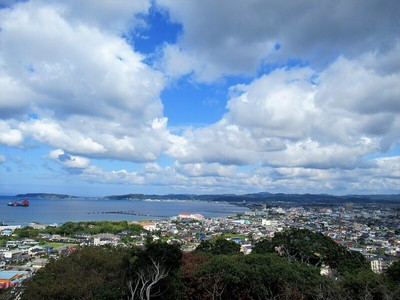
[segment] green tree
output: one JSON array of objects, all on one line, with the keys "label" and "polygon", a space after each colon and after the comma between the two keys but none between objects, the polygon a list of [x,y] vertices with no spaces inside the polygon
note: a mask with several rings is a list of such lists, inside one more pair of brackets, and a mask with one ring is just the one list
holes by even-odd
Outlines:
[{"label": "green tree", "polygon": [[14,233],[16,235],[20,238],[36,238],[40,232],[40,230],[31,228],[31,227],[26,226],[15,230]]},{"label": "green tree", "polygon": [[158,242],[153,242],[146,245],[145,250],[133,250],[130,262],[130,273],[128,281],[128,286],[130,293],[130,299],[148,299],[152,298],[159,299],[177,299],[181,289],[178,271],[181,265],[182,257],[182,252],[177,244],[170,244]]},{"label": "green tree", "polygon": [[52,261],[43,268],[38,271],[26,284],[24,291],[22,295],[22,299],[32,300],[59,299],[119,299],[127,294],[125,279],[124,257],[128,255],[127,250],[95,247],[85,247],[74,252],[68,256]]},{"label": "green tree", "polygon": [[390,265],[388,269],[386,270],[385,274],[389,279],[395,283],[400,284],[400,259]]},{"label": "green tree", "polygon": [[[328,279],[321,276],[317,268],[301,264],[291,264],[284,258],[280,257],[276,254],[271,253],[269,254],[231,255],[232,256],[223,255],[213,256],[208,262],[201,264],[193,274],[192,280],[196,280],[201,288],[196,290],[197,294],[192,294],[185,299],[314,299],[321,295],[325,295],[326,287],[332,284]],[[324,290],[323,294],[320,290]]]},{"label": "green tree", "polygon": [[361,254],[352,252],[340,245],[330,238],[320,233],[309,231],[311,230],[291,228],[281,232],[277,232],[272,239],[266,239],[261,241],[256,244],[253,250],[254,253],[274,253],[276,252],[285,257],[291,262],[305,263],[319,267],[323,265],[327,265],[336,270],[341,274],[358,270],[360,268],[366,268],[365,258]]},{"label": "green tree", "polygon": [[57,228],[47,227],[44,232],[52,234],[58,234],[68,236],[72,236],[79,233],[86,234],[92,234],[107,233],[116,234],[125,231],[136,234],[145,231],[140,225],[136,224],[130,224],[126,221],[98,221],[96,222],[67,222]]},{"label": "green tree", "polygon": [[196,276],[201,287],[205,294],[213,299],[226,299],[227,289],[235,284],[239,283],[241,279],[244,275],[241,269],[232,257],[220,256],[216,256],[209,262],[201,266],[197,271],[195,276]]},{"label": "green tree", "polygon": [[388,279],[392,295],[392,299],[400,299],[400,259],[391,264],[384,274],[384,276]]},{"label": "green tree", "polygon": [[221,238],[219,238],[209,242],[211,241],[203,241],[199,244],[195,250],[197,252],[201,252],[213,255],[231,255],[240,253],[240,245],[235,242]]},{"label": "green tree", "polygon": [[392,292],[389,287],[383,276],[376,274],[370,270],[364,269],[359,269],[357,272],[349,273],[342,277],[339,282],[339,286],[342,292],[342,298],[355,300],[374,299],[396,299],[391,296]]},{"label": "green tree", "polygon": [[266,238],[259,240],[254,246],[251,253],[256,254],[275,253],[275,246],[271,238]]}]

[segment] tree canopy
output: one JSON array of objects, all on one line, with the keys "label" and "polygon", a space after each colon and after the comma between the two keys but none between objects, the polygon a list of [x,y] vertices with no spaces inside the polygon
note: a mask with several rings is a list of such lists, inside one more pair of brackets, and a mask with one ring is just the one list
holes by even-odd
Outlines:
[{"label": "tree canopy", "polygon": [[315,232],[305,229],[290,228],[283,231],[275,233],[274,237],[270,239],[264,239],[258,242],[252,251],[259,254],[268,253],[277,253],[282,256],[286,257],[290,261],[304,263],[320,267],[324,265],[328,266],[342,274],[361,268],[366,268],[365,259],[361,254],[350,251],[345,247],[340,245],[330,238],[321,233]]},{"label": "tree canopy", "polygon": [[[327,237],[305,230],[295,229],[277,233],[275,237],[258,242],[250,255],[239,254],[239,245],[231,241],[217,239],[201,243],[195,252],[183,253],[178,245],[159,242],[149,242],[144,249],[138,248],[85,247],[77,250],[71,254],[52,261],[24,284],[25,288],[21,299],[132,299],[180,299],[184,300],[201,299],[321,299],[400,299],[399,276],[400,264],[397,260],[383,275],[373,273],[370,269],[364,268],[364,261]],[[324,264],[337,267],[339,276],[335,278],[320,275],[320,267]]]},{"label": "tree canopy", "polygon": [[126,277],[126,271],[123,264],[123,258],[129,253],[125,250],[109,248],[91,247],[85,247],[57,260],[53,260],[37,272],[32,279],[27,282],[22,298],[27,300],[64,299],[120,299],[121,295],[126,294],[124,281]]},{"label": "tree canopy", "polygon": [[201,252],[213,255],[227,255],[236,254],[240,253],[240,245],[233,241],[224,239],[225,238],[219,238],[209,241],[201,241],[200,245],[194,250],[197,252]]}]

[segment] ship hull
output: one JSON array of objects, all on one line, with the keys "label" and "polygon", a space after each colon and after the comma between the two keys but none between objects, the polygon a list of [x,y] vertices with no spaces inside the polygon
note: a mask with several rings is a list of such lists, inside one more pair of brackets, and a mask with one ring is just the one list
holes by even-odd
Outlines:
[{"label": "ship hull", "polygon": [[27,199],[23,199],[25,200],[18,200],[12,201],[7,204],[9,206],[14,206],[25,207],[29,206],[29,200]]}]

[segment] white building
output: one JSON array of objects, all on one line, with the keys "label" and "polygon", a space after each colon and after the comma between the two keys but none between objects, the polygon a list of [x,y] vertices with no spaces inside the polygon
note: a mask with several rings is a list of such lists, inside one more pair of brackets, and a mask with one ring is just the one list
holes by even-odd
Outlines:
[{"label": "white building", "polygon": [[3,258],[10,260],[15,259],[19,259],[23,254],[24,253],[20,250],[12,250],[4,252],[3,256],[5,257]]},{"label": "white building", "polygon": [[178,218],[183,219],[190,219],[199,220],[203,220],[206,218],[203,215],[199,214],[192,214],[184,213],[180,213],[178,216]]},{"label": "white building", "polygon": [[379,274],[382,273],[384,265],[384,264],[383,260],[379,259],[375,259],[370,262],[371,270],[374,272]]},{"label": "white building", "polygon": [[241,244],[241,248],[240,251],[246,255],[251,253],[252,252],[252,248],[251,244],[243,244],[242,246]]},{"label": "white building", "polygon": [[118,240],[119,240],[116,236],[109,234],[99,234],[93,237],[93,245],[96,246],[111,245],[115,246],[118,244]]},{"label": "white building", "polygon": [[152,222],[141,222],[140,225],[146,230],[150,231],[154,231],[158,228],[156,228],[156,223]]}]

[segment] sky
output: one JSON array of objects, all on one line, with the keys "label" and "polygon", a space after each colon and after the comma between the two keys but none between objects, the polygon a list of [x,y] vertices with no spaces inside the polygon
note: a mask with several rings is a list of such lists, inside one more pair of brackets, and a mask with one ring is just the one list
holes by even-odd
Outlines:
[{"label": "sky", "polygon": [[396,0],[279,1],[265,0],[201,0],[118,0],[20,1],[0,0],[0,195],[34,192],[59,193],[81,196],[100,196],[133,193],[155,194],[188,193],[193,194],[254,193],[267,191],[271,193],[382,194],[400,193],[400,2]]}]

